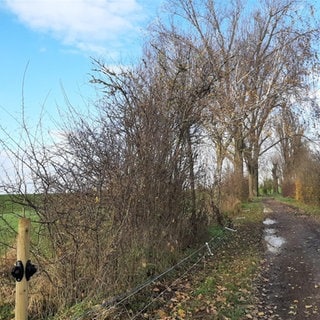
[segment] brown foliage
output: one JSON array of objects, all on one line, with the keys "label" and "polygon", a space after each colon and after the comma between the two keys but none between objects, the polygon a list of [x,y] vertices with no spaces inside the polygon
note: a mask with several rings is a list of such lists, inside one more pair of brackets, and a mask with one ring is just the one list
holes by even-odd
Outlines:
[{"label": "brown foliage", "polygon": [[[183,24],[161,25],[154,29],[153,37],[145,50],[141,63],[133,68],[123,68],[116,72],[100,61],[94,61],[95,74],[91,82],[101,87],[103,96],[93,113],[81,115],[72,106],[61,127],[62,139],[49,146],[44,138],[30,132],[23,119],[21,139],[17,142],[3,143],[12,158],[16,176],[6,186],[7,192],[15,194],[26,207],[34,210],[39,228],[39,243],[34,244],[33,253],[49,282],[39,280],[38,289],[47,288],[47,292],[33,302],[34,309],[42,310],[44,315],[87,298],[114,295],[123,291],[171,264],[182,250],[192,245],[203,236],[210,216],[221,222],[220,204],[224,204],[223,211],[237,211],[240,201],[257,194],[258,164],[260,154],[274,146],[265,130],[271,128],[271,119],[278,110],[293,108],[287,101],[307,88],[305,80],[314,56],[311,44],[315,31],[302,24],[296,25],[294,2],[279,2],[276,6],[266,1],[266,10],[254,11],[248,20],[243,20],[240,2],[234,7],[228,7],[230,15],[221,16],[213,1],[197,2],[186,0],[176,0],[172,18],[185,19]],[[203,201],[200,190],[201,180],[198,175],[198,152],[203,133],[208,131],[216,149],[219,193],[217,204],[211,199]],[[232,162],[234,174],[223,177],[223,162],[226,157]],[[29,194],[26,179],[32,179],[34,196]],[[244,158],[247,165],[250,184],[244,177]],[[49,298],[52,304],[45,309]],[[40,123],[36,133],[42,130]]]},{"label": "brown foliage", "polygon": [[[101,63],[96,62],[99,74],[93,81],[102,85],[107,92],[106,100],[101,102],[97,111],[91,118],[80,115],[72,109],[65,125],[63,141],[49,148],[31,139],[31,134],[26,128],[27,145],[22,165],[30,171],[33,179],[35,194],[31,195],[25,192],[23,185],[10,184],[6,187],[15,189],[15,200],[34,210],[39,227],[38,234],[39,243],[34,243],[33,252],[42,276],[34,281],[35,289],[31,305],[33,311],[40,311],[43,317],[83,300],[117,295],[173,264],[183,249],[195,243],[205,235],[207,222],[206,213],[197,203],[194,145],[197,140],[202,91],[200,81],[181,87],[181,81],[187,81],[189,76],[177,66],[171,70],[166,64],[172,61],[161,53],[162,64],[153,66],[153,56],[149,65],[141,64],[134,71],[124,70],[116,74]],[[23,182],[23,170],[16,166],[17,174]],[[199,95],[194,95],[194,86],[198,89]],[[154,68],[159,68],[160,75],[154,72]]]}]

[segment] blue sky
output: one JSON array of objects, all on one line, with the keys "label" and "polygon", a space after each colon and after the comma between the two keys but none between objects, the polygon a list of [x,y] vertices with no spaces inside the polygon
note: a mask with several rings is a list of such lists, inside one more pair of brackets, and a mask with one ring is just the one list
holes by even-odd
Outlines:
[{"label": "blue sky", "polygon": [[[0,96],[1,126],[14,133],[18,125],[12,118],[20,119],[21,114],[22,86],[24,90],[24,104],[27,121],[36,124],[43,106],[47,120],[51,117],[59,121],[57,108],[63,109],[66,104],[63,92],[64,89],[72,105],[79,109],[86,108],[86,104],[90,104],[98,98],[95,87],[89,84],[90,75],[93,67],[91,57],[102,58],[107,64],[114,65],[132,63],[141,50],[144,33],[148,25],[156,18],[157,14],[165,0],[0,0],[0,40],[1,44],[0,57],[1,74],[0,79]],[[23,86],[23,77],[26,70],[25,82]]]},{"label": "blue sky", "polygon": [[[141,50],[143,33],[148,25],[156,16],[164,0],[0,0],[0,41],[1,45],[0,56],[0,96],[1,124],[9,131],[14,130],[18,126],[12,118],[20,119],[21,115],[22,96],[24,100],[25,112],[27,120],[30,124],[36,122],[43,106],[47,118],[58,118],[57,107],[62,108],[66,105],[62,88],[64,89],[72,105],[80,109],[85,108],[86,104],[97,99],[95,88],[89,84],[89,79],[92,72],[92,61],[89,57],[102,58],[107,64],[114,65],[132,63]],[[26,70],[24,86],[23,79]],[[25,91],[22,95],[22,86]]]}]

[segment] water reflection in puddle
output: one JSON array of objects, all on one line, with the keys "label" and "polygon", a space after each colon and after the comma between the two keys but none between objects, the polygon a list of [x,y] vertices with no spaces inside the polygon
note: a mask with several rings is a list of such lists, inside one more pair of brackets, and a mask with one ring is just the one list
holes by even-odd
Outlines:
[{"label": "water reflection in puddle", "polygon": [[272,219],[268,218],[266,218],[263,222],[263,224],[267,225],[271,225],[276,223],[276,221]]},{"label": "water reflection in puddle", "polygon": [[[272,228],[266,228],[265,230],[265,234],[264,239],[266,242],[268,251],[269,251],[273,253],[279,253],[283,244],[286,242],[284,238],[276,235],[276,229]],[[263,222],[264,225],[268,226],[273,225],[277,223],[275,220],[268,218],[266,218]]]},{"label": "water reflection in puddle", "polygon": [[285,243],[285,239],[283,237],[272,235],[266,235],[264,238],[267,243],[267,247],[270,252],[275,253],[279,253],[283,244]]},{"label": "water reflection in puddle", "polygon": [[272,235],[276,233],[276,229],[268,228],[266,230],[265,228],[265,233],[268,235]]}]

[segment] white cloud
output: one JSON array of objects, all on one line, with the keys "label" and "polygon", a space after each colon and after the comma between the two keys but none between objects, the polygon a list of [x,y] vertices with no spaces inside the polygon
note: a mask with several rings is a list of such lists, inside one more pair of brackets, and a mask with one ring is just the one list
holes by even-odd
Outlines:
[{"label": "white cloud", "polygon": [[138,26],[146,17],[142,7],[136,0],[34,0],[30,1],[12,0],[5,0],[6,5],[9,10],[17,16],[22,23],[36,31],[47,33],[66,44],[65,45],[72,46],[82,51],[101,53],[105,50],[107,45],[111,45],[114,48],[121,46],[119,38],[125,39],[127,41],[138,34]]}]

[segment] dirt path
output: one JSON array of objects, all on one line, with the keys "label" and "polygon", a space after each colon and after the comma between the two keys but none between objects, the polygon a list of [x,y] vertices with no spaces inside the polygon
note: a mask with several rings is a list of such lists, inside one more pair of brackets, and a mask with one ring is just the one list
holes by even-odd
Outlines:
[{"label": "dirt path", "polygon": [[258,282],[258,294],[260,302],[260,315],[259,319],[281,319],[285,320],[290,319],[320,319],[320,223],[313,218],[307,216],[293,208],[270,199],[264,201],[268,217],[265,221],[264,229],[264,236],[266,247],[266,255],[261,276]]}]

